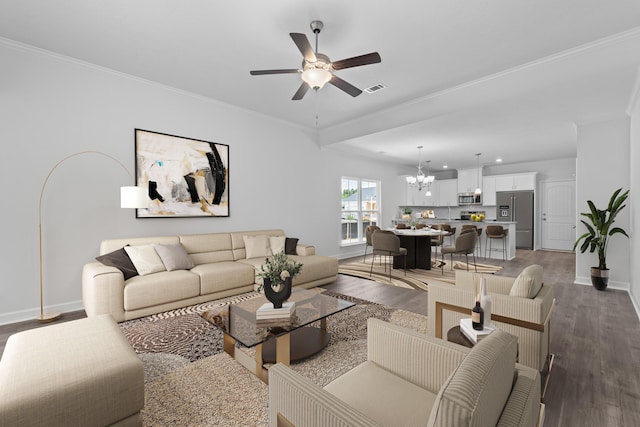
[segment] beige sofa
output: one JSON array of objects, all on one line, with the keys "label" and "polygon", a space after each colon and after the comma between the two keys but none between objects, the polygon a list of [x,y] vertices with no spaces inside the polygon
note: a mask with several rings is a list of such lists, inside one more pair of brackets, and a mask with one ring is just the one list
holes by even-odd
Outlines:
[{"label": "beige sofa", "polygon": [[14,334],[8,340],[0,361],[0,427],[61,426],[142,426],[140,412],[144,405],[144,376],[142,363],[114,320],[109,315],[104,315],[61,323]]},{"label": "beige sofa", "polygon": [[540,403],[540,374],[534,369],[516,364],[517,337],[498,330],[470,349],[370,317],[367,327],[367,360],[334,380],[323,388],[281,363],[269,368],[269,426],[289,425],[313,427],[351,426],[494,426],[529,427],[542,426],[544,421],[544,405]]},{"label": "beige sofa", "polygon": [[[116,268],[97,262],[87,263],[83,269],[83,302],[87,315],[111,314],[117,322],[145,316],[190,305],[239,294],[257,289],[261,281],[256,275],[265,261],[265,256],[246,258],[245,236],[285,236],[284,230],[259,230],[253,231],[152,237],[105,240],[100,244],[100,255],[106,254],[129,245],[134,246],[153,244],[172,244],[181,243],[194,265],[190,270],[163,271],[125,279],[123,273]],[[304,265],[293,281],[293,286],[309,288],[336,281],[338,274],[338,259],[331,257],[316,255],[314,246],[297,244],[296,255],[289,256]]]}]

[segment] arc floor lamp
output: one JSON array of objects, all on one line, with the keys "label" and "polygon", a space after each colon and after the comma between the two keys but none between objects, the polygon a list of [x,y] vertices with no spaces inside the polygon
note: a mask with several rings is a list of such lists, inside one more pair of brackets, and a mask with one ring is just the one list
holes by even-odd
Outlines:
[{"label": "arc floor lamp", "polygon": [[[89,150],[76,153],[70,155],[57,162],[49,172],[45,179],[41,189],[39,203],[39,213],[38,217],[39,223],[39,256],[40,274],[39,278],[40,304],[40,314],[37,319],[39,322],[50,322],[61,318],[61,313],[52,312],[44,313],[43,285],[43,249],[42,226],[42,210],[43,198],[47,183],[55,170],[68,159],[87,154],[94,154],[106,157],[114,161],[122,167],[133,180],[133,176],[123,163],[111,155],[98,151]],[[148,205],[148,192],[146,188],[138,186],[123,186],[121,189],[121,208],[146,208]]]}]

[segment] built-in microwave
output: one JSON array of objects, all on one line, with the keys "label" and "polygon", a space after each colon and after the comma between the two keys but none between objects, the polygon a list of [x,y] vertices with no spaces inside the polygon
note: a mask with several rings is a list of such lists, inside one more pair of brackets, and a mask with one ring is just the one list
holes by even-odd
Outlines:
[{"label": "built-in microwave", "polygon": [[481,204],[482,202],[482,196],[481,194],[469,193],[459,193],[458,196],[458,204],[460,205]]}]

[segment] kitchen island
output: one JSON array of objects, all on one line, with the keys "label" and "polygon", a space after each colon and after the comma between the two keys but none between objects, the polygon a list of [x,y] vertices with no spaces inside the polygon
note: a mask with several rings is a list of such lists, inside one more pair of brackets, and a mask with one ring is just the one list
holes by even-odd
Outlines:
[{"label": "kitchen island", "polygon": [[[484,258],[486,253],[486,257],[490,259],[503,259],[503,255],[502,251],[488,251],[486,232],[487,225],[497,225],[501,226],[508,231],[506,244],[507,248],[506,260],[510,260],[515,259],[516,253],[516,222],[488,220],[477,221],[441,218],[422,218],[416,221],[427,225],[442,224],[448,224],[456,229],[455,237],[458,237],[463,225],[468,224],[474,225],[478,228],[482,230],[479,241],[476,245],[476,257]],[[493,249],[502,249],[502,241],[497,240],[492,242]],[[407,224],[410,221],[402,219],[392,219],[394,226],[399,223],[403,223]],[[445,238],[444,246],[450,245],[449,239]],[[480,253],[479,247],[482,247],[482,253]]]}]

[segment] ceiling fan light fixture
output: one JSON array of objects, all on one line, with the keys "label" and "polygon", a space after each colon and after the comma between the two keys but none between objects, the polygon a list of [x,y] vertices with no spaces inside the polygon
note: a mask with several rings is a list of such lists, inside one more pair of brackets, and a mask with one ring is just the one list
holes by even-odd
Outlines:
[{"label": "ceiling fan light fixture", "polygon": [[331,80],[332,76],[331,72],[323,68],[319,68],[309,67],[303,71],[301,76],[302,80],[308,84],[311,88],[316,89],[321,89],[325,84]]}]

